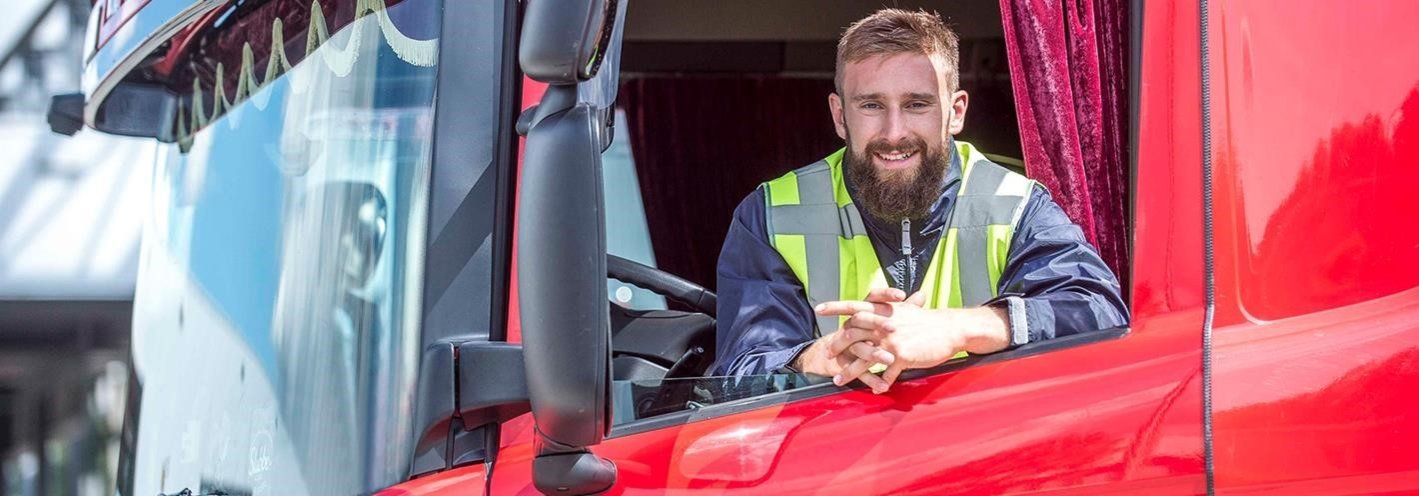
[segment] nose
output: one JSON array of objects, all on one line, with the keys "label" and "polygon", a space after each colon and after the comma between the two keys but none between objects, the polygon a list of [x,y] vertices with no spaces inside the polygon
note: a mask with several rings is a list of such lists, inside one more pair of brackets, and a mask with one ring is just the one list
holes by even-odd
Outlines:
[{"label": "nose", "polygon": [[905,142],[909,136],[905,113],[899,108],[891,108],[886,112],[882,138],[894,145],[900,144]]}]

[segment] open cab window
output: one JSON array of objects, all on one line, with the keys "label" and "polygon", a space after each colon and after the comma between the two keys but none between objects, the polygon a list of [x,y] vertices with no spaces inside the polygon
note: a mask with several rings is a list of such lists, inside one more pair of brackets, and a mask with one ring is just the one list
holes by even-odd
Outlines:
[{"label": "open cab window", "polygon": [[[817,160],[844,145],[832,127],[827,100],[834,91],[834,60],[838,38],[848,24],[874,11],[877,6],[815,7],[822,15],[807,19],[793,15],[800,4],[749,7],[722,4],[707,10],[682,2],[638,3],[628,8],[621,66],[620,110],[613,149],[604,156],[608,254],[637,260],[713,291],[716,281],[715,268],[721,249],[735,206],[760,183]],[[612,280],[612,436],[619,436],[841,391],[829,378],[788,372],[747,376],[713,376],[715,322],[706,311],[670,298],[669,307],[640,307],[629,303],[631,285]],[[999,1],[920,3],[900,6],[938,11],[960,34],[960,84],[971,96],[965,130],[956,139],[972,143],[994,162],[1024,174],[1024,165]],[[902,381],[1114,338],[1126,334],[1127,328],[1115,328],[1036,343],[1001,354],[954,359],[936,368],[908,372]],[[627,201],[621,194],[637,195],[633,213],[609,207]],[[749,18],[773,18],[778,14],[783,22],[747,22]],[[612,169],[632,160],[632,175]],[[625,240],[642,242],[632,248]]]}]

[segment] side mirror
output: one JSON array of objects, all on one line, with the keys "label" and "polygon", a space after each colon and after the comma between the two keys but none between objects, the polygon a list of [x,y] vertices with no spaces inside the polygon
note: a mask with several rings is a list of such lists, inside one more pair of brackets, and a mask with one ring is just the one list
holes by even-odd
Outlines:
[{"label": "side mirror", "polygon": [[616,465],[591,453],[589,448],[601,442],[610,427],[610,332],[601,154],[611,138],[605,122],[613,111],[619,70],[620,20],[624,18],[626,0],[530,0],[525,11],[519,58],[525,75],[549,84],[539,104],[519,118],[516,130],[526,138],[518,211],[518,292],[528,399],[536,425],[538,453],[533,462],[533,485],[544,494],[596,494],[611,489],[616,479]]},{"label": "side mirror", "polygon": [[528,392],[531,408],[542,442],[534,466],[534,485],[546,494],[590,494],[608,490],[615,481],[615,466],[586,450],[602,440],[609,424],[610,323],[606,284],[605,240],[599,134],[593,131],[599,124],[594,107],[577,101],[575,85],[549,86],[527,135],[520,194],[518,236],[518,290]]},{"label": "side mirror", "polygon": [[590,79],[596,75],[609,49],[617,11],[617,3],[625,0],[532,0],[527,3],[519,47],[519,61],[525,74],[532,79],[554,85],[572,84]]},{"label": "side mirror", "polygon": [[[108,94],[94,117],[93,128],[100,132],[116,135],[155,138],[163,142],[174,142],[174,122],[178,109],[178,98],[173,92],[160,86],[124,82],[116,85]],[[54,132],[71,136],[82,129],[85,98],[82,93],[58,95],[52,97],[48,117],[49,124]]]},{"label": "side mirror", "polygon": [[74,136],[84,125],[83,119],[84,95],[80,93],[54,95],[51,99],[47,120],[53,132],[67,136]]}]

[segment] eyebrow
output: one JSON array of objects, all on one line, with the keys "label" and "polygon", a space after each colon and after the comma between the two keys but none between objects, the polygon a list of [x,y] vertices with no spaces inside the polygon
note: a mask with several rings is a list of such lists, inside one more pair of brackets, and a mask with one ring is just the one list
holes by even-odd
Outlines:
[{"label": "eyebrow", "polygon": [[[878,92],[880,93],[874,93],[862,95],[857,95],[852,97],[852,101],[857,102],[872,100],[881,100],[885,98],[886,94]],[[937,100],[936,95],[929,93],[908,93],[906,95],[908,100],[924,100],[934,102]]]}]

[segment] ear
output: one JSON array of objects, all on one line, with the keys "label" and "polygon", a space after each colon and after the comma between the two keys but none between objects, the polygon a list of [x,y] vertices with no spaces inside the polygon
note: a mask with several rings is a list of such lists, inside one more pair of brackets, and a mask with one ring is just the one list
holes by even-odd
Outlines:
[{"label": "ear", "polygon": [[844,118],[844,111],[841,97],[836,93],[831,93],[828,98],[830,110],[837,135],[842,139],[846,140],[847,136]]},{"label": "ear", "polygon": [[947,127],[949,134],[953,136],[958,134],[964,129],[966,113],[968,108],[969,95],[963,90],[959,90],[952,93],[950,104],[950,115],[948,118]]}]

